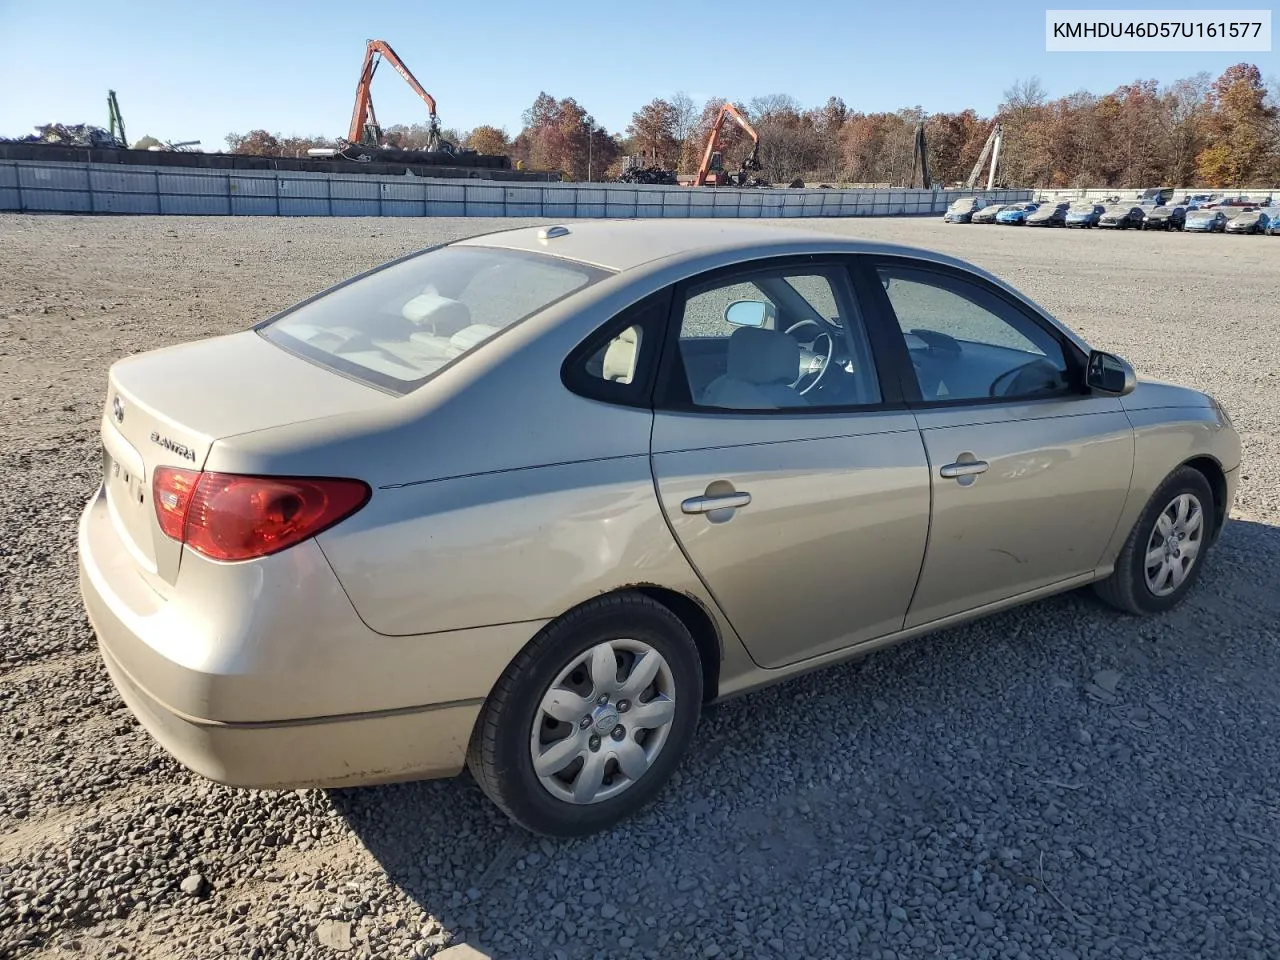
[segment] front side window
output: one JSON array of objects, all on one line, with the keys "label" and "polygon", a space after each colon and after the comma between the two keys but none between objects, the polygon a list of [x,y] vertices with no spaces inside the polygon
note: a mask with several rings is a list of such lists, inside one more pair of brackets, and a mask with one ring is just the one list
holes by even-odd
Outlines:
[{"label": "front side window", "polygon": [[807,409],[879,404],[881,396],[866,333],[843,284],[843,273],[837,268],[806,267],[793,269],[769,269],[693,286],[677,310],[679,322],[678,348],[690,402],[697,406],[734,410]]},{"label": "front side window", "polygon": [[379,387],[403,394],[417,387],[447,363],[475,349],[519,321],[607,276],[602,270],[544,255],[484,247],[448,246],[411,257],[357,279],[299,307],[260,328],[262,336],[317,363]]},{"label": "front side window", "polygon": [[1070,369],[1061,343],[1021,311],[979,284],[954,275],[909,267],[883,266],[876,268],[906,342],[922,397],[926,401],[950,401],[1000,398],[1027,399],[1061,394],[1071,389]]}]

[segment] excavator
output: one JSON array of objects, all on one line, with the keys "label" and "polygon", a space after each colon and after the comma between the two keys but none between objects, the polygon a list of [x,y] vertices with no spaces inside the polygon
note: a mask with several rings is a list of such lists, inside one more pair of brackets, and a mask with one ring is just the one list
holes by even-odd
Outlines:
[{"label": "excavator", "polygon": [[421,85],[386,41],[374,39],[368,41],[364,60],[356,93],[356,99],[346,143],[350,146],[377,149],[383,148],[383,132],[377,120],[371,96],[371,84],[378,64],[385,58],[426,104],[429,112],[427,151],[454,154],[454,145],[441,139],[435,100]]},{"label": "excavator", "polygon": [[[761,170],[762,166],[759,160],[759,136],[741,112],[731,103],[726,102],[721,108],[712,127],[701,164],[692,182],[691,186],[749,185],[750,173]],[[752,151],[741,164],[738,173],[726,174],[723,169],[723,155],[720,149],[722,132],[726,122],[731,117],[753,142]]]}]

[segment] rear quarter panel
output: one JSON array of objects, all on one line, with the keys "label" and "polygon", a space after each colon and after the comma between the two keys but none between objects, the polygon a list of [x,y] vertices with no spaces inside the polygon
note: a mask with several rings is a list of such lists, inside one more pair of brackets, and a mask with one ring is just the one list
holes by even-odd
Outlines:
[{"label": "rear quarter panel", "polygon": [[429,633],[467,627],[553,618],[597,595],[630,585],[658,585],[693,596],[709,610],[712,605],[675,541],[658,508],[647,452],[639,455],[449,479],[381,491],[367,508],[345,523],[319,536],[320,544],[364,622],[378,633],[393,635]]}]

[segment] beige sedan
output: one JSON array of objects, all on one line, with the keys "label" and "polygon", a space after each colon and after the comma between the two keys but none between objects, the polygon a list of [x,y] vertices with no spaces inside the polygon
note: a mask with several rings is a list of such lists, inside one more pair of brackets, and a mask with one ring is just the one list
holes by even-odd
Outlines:
[{"label": "beige sedan", "polygon": [[1224,524],[1236,490],[1241,444],[1224,410],[1190,388],[1137,380],[1124,360],[1094,350],[1003,281],[951,257],[800,230],[719,221],[587,222],[490,234],[411,255],[332,288],[244,332],[132,356],[111,367],[102,423],[103,479],[79,523],[80,584],[105,662],[123,698],[159,743],[195,772],[228,784],[261,787],[339,786],[455,775],[468,765],[485,792],[520,825],[548,835],[586,834],[632,813],[658,794],[690,744],[704,704],[995,611],[1087,584],[1128,613],[1160,614],[1187,596]]}]

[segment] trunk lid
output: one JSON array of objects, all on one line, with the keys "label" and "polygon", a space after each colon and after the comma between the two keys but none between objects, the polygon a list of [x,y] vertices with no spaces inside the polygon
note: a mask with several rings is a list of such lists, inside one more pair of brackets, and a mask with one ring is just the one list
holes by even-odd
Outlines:
[{"label": "trunk lid", "polygon": [[101,426],[103,485],[113,525],[144,579],[165,596],[176,579],[183,546],[161,533],[150,488],[156,468],[166,466],[202,470],[213,442],[230,436],[396,403],[393,397],[298,358],[250,331],[166,348],[125,358],[111,366]]}]

